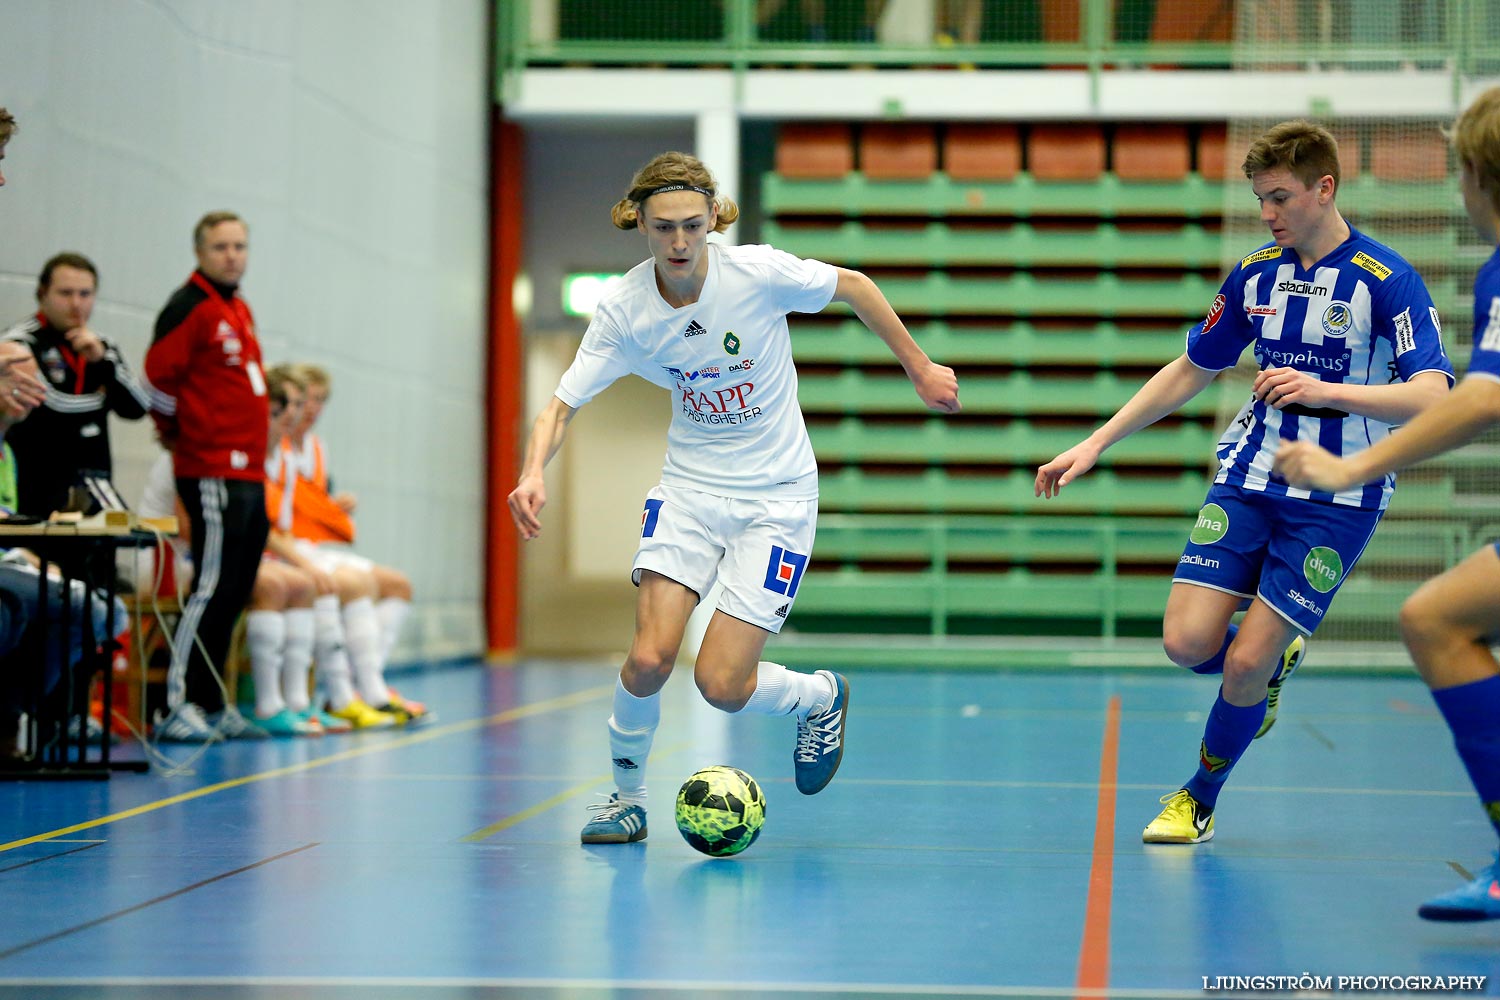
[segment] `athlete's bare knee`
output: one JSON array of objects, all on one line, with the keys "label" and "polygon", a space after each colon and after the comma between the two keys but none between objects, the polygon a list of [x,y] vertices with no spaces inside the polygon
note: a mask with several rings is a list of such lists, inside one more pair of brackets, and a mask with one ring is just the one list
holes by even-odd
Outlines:
[{"label": "athlete's bare knee", "polygon": [[342,567],[333,574],[334,581],[341,603],[347,603],[362,598],[370,598],[376,596],[373,575]]},{"label": "athlete's bare knee", "polygon": [[404,573],[389,567],[380,566],[374,569],[379,598],[384,599],[397,599],[409,601],[412,599],[412,588],[410,580]]},{"label": "athlete's bare knee", "polygon": [[638,696],[647,696],[656,692],[664,685],[675,665],[676,649],[668,650],[637,642],[632,648],[622,668],[622,681],[629,692]]},{"label": "athlete's bare knee", "polygon": [[1403,641],[1421,669],[1423,663],[1431,658],[1433,650],[1452,638],[1452,633],[1442,613],[1440,601],[1433,600],[1433,596],[1425,586],[1412,595],[1402,604],[1398,619],[1400,631]]},{"label": "athlete's bare knee", "polygon": [[285,606],[287,598],[286,589],[282,581],[274,571],[269,572],[262,570],[257,572],[251,594],[250,607],[254,610],[277,610]]},{"label": "athlete's bare knee", "polygon": [[293,571],[285,575],[285,599],[287,607],[309,607],[317,594],[317,587],[312,577],[299,571]]},{"label": "athlete's bare knee", "polygon": [[722,711],[733,713],[740,711],[748,701],[754,690],[753,686],[746,690],[746,685],[736,677],[728,673],[707,668],[700,659],[694,678],[695,683],[702,696],[708,704]]},{"label": "athlete's bare knee", "polygon": [[1279,659],[1279,652],[1261,656],[1249,643],[1235,643],[1226,651],[1222,683],[1226,692],[1241,690],[1250,692],[1264,686],[1274,673]]},{"label": "athlete's bare knee", "polygon": [[1224,635],[1206,634],[1199,630],[1168,625],[1163,628],[1163,647],[1167,656],[1175,665],[1185,668],[1191,668],[1203,663],[1215,656],[1223,645]]}]

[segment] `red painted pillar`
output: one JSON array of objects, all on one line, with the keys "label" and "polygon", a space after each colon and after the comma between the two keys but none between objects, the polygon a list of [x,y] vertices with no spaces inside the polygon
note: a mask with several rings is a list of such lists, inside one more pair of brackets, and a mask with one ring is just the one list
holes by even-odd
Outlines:
[{"label": "red painted pillar", "polygon": [[515,280],[522,267],[521,211],[523,179],[522,144],[519,126],[504,120],[498,105],[492,111],[491,149],[489,345],[487,367],[487,493],[485,618],[489,651],[492,656],[513,655],[519,643],[520,583],[519,538],[508,511],[506,497],[514,486],[520,464],[523,435],[524,357],[520,326],[513,302]]}]

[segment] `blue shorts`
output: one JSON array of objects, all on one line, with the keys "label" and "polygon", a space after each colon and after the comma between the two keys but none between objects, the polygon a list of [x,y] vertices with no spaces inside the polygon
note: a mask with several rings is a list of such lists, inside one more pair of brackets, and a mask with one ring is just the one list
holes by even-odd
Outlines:
[{"label": "blue shorts", "polygon": [[1311,635],[1320,624],[1335,594],[1366,548],[1384,512],[1270,495],[1217,484],[1211,486],[1175,572],[1174,581],[1207,587],[1246,598],[1258,597],[1305,635]]}]

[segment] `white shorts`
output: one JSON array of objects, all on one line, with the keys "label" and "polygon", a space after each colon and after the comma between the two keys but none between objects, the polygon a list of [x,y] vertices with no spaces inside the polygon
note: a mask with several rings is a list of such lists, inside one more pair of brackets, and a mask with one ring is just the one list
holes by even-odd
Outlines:
[{"label": "white shorts", "polygon": [[686,586],[702,599],[717,580],[722,588],[717,610],[773,633],[779,632],[790,612],[807,568],[816,529],[817,500],[754,500],[719,497],[687,489],[659,485],[650,491],[643,510],[641,540],[633,565],[632,579],[638,586],[642,570],[650,570]]},{"label": "white shorts", "polygon": [[346,546],[335,543],[318,544],[299,538],[292,540],[299,553],[309,559],[321,572],[330,573],[346,568],[367,573],[372,572],[375,564],[370,560],[356,554]]}]

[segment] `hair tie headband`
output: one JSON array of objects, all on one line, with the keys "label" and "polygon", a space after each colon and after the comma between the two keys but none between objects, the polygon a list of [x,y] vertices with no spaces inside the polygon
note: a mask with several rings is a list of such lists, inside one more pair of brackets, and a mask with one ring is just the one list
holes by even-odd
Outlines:
[{"label": "hair tie headband", "polygon": [[636,201],[642,204],[653,195],[678,191],[693,191],[704,195],[710,198],[714,197],[714,191],[696,185],[685,183],[673,183],[652,188],[643,193]]}]

